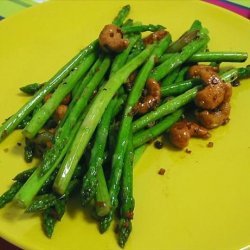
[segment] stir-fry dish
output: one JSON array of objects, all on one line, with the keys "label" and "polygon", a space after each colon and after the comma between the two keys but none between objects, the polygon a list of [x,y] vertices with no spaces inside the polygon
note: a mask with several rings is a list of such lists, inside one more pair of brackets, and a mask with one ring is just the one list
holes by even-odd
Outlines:
[{"label": "stir-fry dish", "polygon": [[[104,234],[115,217],[117,221],[118,244],[123,248],[131,233],[135,202],[133,195],[133,167],[145,147],[160,136],[164,136],[179,150],[186,148],[192,136],[206,139],[212,136],[212,129],[230,123],[231,98],[234,86],[242,79],[250,76],[250,66],[226,70],[221,66],[223,62],[245,62],[248,56],[246,52],[237,52],[209,51],[209,32],[199,20],[195,20],[189,29],[178,40],[173,40],[170,31],[160,24],[144,24],[127,18],[131,7],[127,5],[122,8],[111,24],[105,25],[97,38],[82,50],[47,82],[29,84],[19,89],[30,97],[29,101],[14,114],[4,121],[0,128],[0,142],[17,129],[22,130],[22,134],[25,139],[24,157],[27,162],[32,162],[33,158],[39,158],[39,164],[16,175],[11,186],[0,198],[0,208],[12,201],[23,208],[26,213],[38,213],[42,218],[44,232],[50,239],[57,223],[62,220],[67,206],[71,201],[73,195],[81,200],[82,206],[91,208],[92,214],[99,224],[100,232]],[[157,141],[153,144],[158,148],[164,147],[164,143]],[[162,168],[158,173],[162,175],[166,172]],[[209,142],[208,147],[214,146]]]}]

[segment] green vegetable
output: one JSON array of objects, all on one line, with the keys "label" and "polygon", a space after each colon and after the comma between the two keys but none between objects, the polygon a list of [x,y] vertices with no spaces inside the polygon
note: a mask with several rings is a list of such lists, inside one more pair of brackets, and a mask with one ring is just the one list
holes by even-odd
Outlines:
[{"label": "green vegetable", "polygon": [[122,84],[134,70],[142,64],[150,55],[154,46],[148,46],[143,52],[133,59],[113,75],[103,86],[98,92],[92,103],[80,128],[71,147],[66,156],[59,171],[57,178],[56,178],[54,186],[58,193],[64,193],[73,174],[75,167],[84,151],[94,131],[108,104],[116,92]]},{"label": "green vegetable", "polygon": [[165,29],[165,27],[161,25],[156,25],[150,24],[148,25],[135,25],[123,27],[122,30],[123,33],[133,33],[149,31],[154,32],[156,31]]},{"label": "green vegetable", "polygon": [[186,91],[195,86],[199,84],[202,84],[202,81],[200,79],[196,78],[194,79],[192,79],[181,82],[178,82],[168,86],[165,86],[161,87],[161,93],[163,97],[170,96],[175,96],[181,94]]},{"label": "green vegetable", "polygon": [[21,91],[26,94],[33,95],[39,90],[43,87],[44,84],[32,83],[34,84],[29,84],[24,86],[20,88]]},{"label": "green vegetable", "polygon": [[26,145],[24,149],[24,158],[27,163],[28,163],[32,162],[34,153],[34,149],[32,145]]},{"label": "green vegetable", "polygon": [[41,175],[44,175],[53,165],[62,151],[71,136],[71,131],[86,108],[90,99],[92,96],[94,91],[98,86],[101,82],[105,74],[109,68],[111,61],[109,57],[105,57],[99,68],[99,70],[90,81],[81,94],[73,107],[68,115],[67,119],[59,128],[55,136],[55,142],[52,148],[44,155],[42,164],[41,169]]},{"label": "green vegetable", "polygon": [[28,102],[13,115],[5,122],[4,122],[0,128],[0,142],[4,140],[18,125],[27,115],[31,113],[34,108],[42,101],[45,96],[57,87],[59,83],[61,83],[66,76],[87,56],[93,51],[96,49],[97,45],[97,41],[94,41],[84,49],[81,51],[72,59],[49,80],[32,98],[29,102]]},{"label": "green vegetable", "polygon": [[81,191],[82,204],[85,205],[91,201],[94,197],[96,193],[97,185],[98,187],[97,173],[102,170],[102,166],[104,159],[104,153],[107,139],[109,126],[111,121],[112,115],[114,109],[117,104],[117,99],[113,99],[110,103],[107,108],[98,127],[97,128],[97,132],[95,137],[95,141],[93,147],[91,151],[91,156],[89,164],[89,167],[87,172],[83,179],[83,183]]},{"label": "green vegetable", "polygon": [[167,76],[163,78],[161,84],[162,89],[163,87],[167,87],[173,84],[178,76],[180,69],[180,67],[175,68],[171,73],[170,73],[166,75]]},{"label": "green vegetable", "polygon": [[36,167],[35,167],[25,170],[22,172],[16,175],[13,179],[14,181],[18,181],[23,183],[24,182],[27,180],[36,169]]},{"label": "green vegetable", "polygon": [[[122,172],[123,163],[127,145],[128,141],[128,136],[132,123],[132,118],[131,113],[132,109],[139,99],[141,95],[144,86],[150,72],[154,66],[155,62],[155,58],[160,56],[165,50],[168,46],[172,38],[168,35],[162,39],[153,51],[152,54],[148,60],[144,65],[140,71],[137,77],[131,92],[128,98],[121,124],[118,136],[118,139],[115,150],[112,160],[112,169],[109,184],[109,191],[111,200],[112,208],[115,209],[118,205],[117,197],[119,192],[119,184]],[[101,231],[107,230],[110,224],[113,217],[112,215],[108,215],[102,219],[101,224]]]},{"label": "green vegetable", "polygon": [[208,43],[209,39],[209,37],[205,34],[198,39],[191,42],[183,48],[181,52],[177,54],[175,54],[170,58],[155,68],[154,69],[151,74],[150,77],[156,80],[157,81],[159,81],[176,68],[180,66],[182,64],[197,51]]},{"label": "green vegetable", "polygon": [[189,66],[183,66],[180,70],[177,77],[176,78],[174,82],[176,83],[184,81],[186,77],[187,71],[188,73]]},{"label": "green vegetable", "polygon": [[45,195],[37,196],[32,203],[26,210],[26,212],[30,213],[31,212],[38,212],[47,209],[47,208],[52,206],[55,205],[57,198],[54,194],[43,194]]},{"label": "green vegetable", "polygon": [[167,116],[157,124],[154,126],[145,130],[140,131],[134,134],[133,142],[133,146],[136,148],[141,146],[150,141],[151,141],[160,135],[165,131],[168,129],[181,118],[182,113],[183,115],[183,111],[181,108],[173,113]]},{"label": "green vegetable", "polygon": [[[135,203],[133,195],[133,162],[134,158],[133,137],[130,129],[130,131],[129,140],[126,153],[125,155],[125,159],[122,176],[121,185],[121,196],[120,217],[121,215],[120,221],[121,221],[125,220],[127,223],[120,222],[119,224],[118,231],[118,242],[121,247],[124,247],[125,244],[128,239],[130,233],[133,225],[129,222],[133,219],[133,214]],[[129,227],[127,226],[128,222],[131,226]]]},{"label": "green vegetable", "polygon": [[0,196],[0,208],[3,208],[7,203],[11,202],[18,191],[22,186],[24,184],[21,182],[17,181],[15,182],[14,182],[10,188],[4,193]]},{"label": "green vegetable", "polygon": [[[248,57],[248,53],[246,52],[222,52],[224,51],[219,52],[215,51],[217,52],[198,52],[193,55],[188,59],[187,58],[187,62],[195,63],[202,62],[242,62],[246,61]],[[159,62],[161,63],[173,56],[175,54],[167,53],[169,54],[165,54],[160,58]]]},{"label": "green vegetable", "polygon": [[76,70],[75,70],[69,75],[67,79],[63,81],[60,85],[55,91],[52,96],[39,110],[33,117],[29,123],[24,129],[23,132],[24,136],[30,139],[34,137],[39,131],[50,117],[59,105],[63,99],[72,89],[78,81],[82,75],[84,75],[88,70],[95,60],[96,59],[96,55],[95,53],[91,53],[83,60]]},{"label": "green vegetable", "polygon": [[112,23],[118,26],[121,26],[128,15],[130,11],[130,5],[125,5],[125,7],[124,5],[120,11],[119,11],[117,15],[114,19]]},{"label": "green vegetable", "polygon": [[194,97],[196,96],[197,92],[201,87],[202,86],[197,86],[176,97],[166,102],[159,106],[156,110],[146,114],[133,122],[133,133],[134,133],[148,125],[149,123],[157,120],[167,115],[168,114],[172,113],[181,107],[193,100]]}]

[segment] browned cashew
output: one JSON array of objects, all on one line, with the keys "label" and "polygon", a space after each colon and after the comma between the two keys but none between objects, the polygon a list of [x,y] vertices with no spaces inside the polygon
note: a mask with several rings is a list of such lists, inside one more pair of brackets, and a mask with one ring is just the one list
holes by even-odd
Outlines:
[{"label": "browned cashew", "polygon": [[218,74],[217,75],[218,69],[218,67],[214,67],[205,65],[195,65],[189,68],[188,75],[193,78],[201,78],[205,85],[216,84],[221,82],[221,80]]},{"label": "browned cashew", "polygon": [[196,116],[199,122],[205,127],[209,129],[210,129],[226,124],[229,120],[229,118],[231,107],[229,102],[224,102],[215,110],[211,111],[211,110],[196,111]]},{"label": "browned cashew", "polygon": [[211,136],[210,135],[207,129],[193,122],[185,120],[183,120],[176,123],[171,127],[169,135],[170,140],[172,144],[181,149],[186,147],[188,145],[190,137],[208,138]]},{"label": "browned cashew", "polygon": [[153,79],[148,79],[147,82],[146,86],[147,90],[147,96],[143,97],[142,101],[139,102],[133,107],[132,112],[133,115],[138,113],[142,114],[146,113],[150,110],[156,107],[159,103],[161,99],[161,95],[160,86],[158,82]]},{"label": "browned cashew", "polygon": [[122,51],[127,48],[129,41],[123,38],[123,34],[120,28],[117,26],[113,24],[109,24],[105,26],[104,27],[99,36],[99,43],[102,49],[106,52],[113,52],[118,53]]},{"label": "browned cashew", "polygon": [[195,98],[195,103],[197,107],[210,110],[214,109],[220,105],[224,100],[226,91],[225,90],[224,83],[220,83],[216,84],[211,84],[207,86],[198,92]]},{"label": "browned cashew", "polygon": [[54,117],[57,122],[62,120],[64,117],[67,111],[68,107],[67,105],[62,104],[58,106],[54,114]]},{"label": "browned cashew", "polygon": [[168,33],[168,32],[164,30],[160,30],[155,32],[154,32],[149,35],[143,39],[143,42],[145,45],[152,44],[156,41],[158,41],[165,37]]}]

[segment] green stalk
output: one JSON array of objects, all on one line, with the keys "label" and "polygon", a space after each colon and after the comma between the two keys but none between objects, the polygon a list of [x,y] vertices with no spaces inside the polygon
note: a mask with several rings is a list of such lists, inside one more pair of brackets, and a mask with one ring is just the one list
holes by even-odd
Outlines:
[{"label": "green stalk", "polygon": [[30,101],[29,101],[13,115],[5,122],[4,122],[0,128],[0,142],[9,135],[28,114],[31,113],[34,108],[42,101],[45,96],[57,87],[59,83],[61,83],[66,76],[76,67],[77,67],[80,62],[87,56],[96,49],[97,45],[97,41],[94,41],[79,53],[72,59],[51,78],[32,98]]},{"label": "green stalk", "polygon": [[62,127],[59,128],[55,136],[55,142],[52,148],[46,152],[43,158],[41,174],[44,175],[57,159],[58,155],[60,155],[65,145],[68,141],[68,139],[71,135],[71,131],[74,126],[79,118],[86,108],[89,101],[92,96],[94,91],[98,86],[109,68],[111,61],[109,57],[105,57],[99,68],[99,71],[97,72],[81,94],[74,106],[72,108],[70,113],[67,118]]},{"label": "green stalk", "polygon": [[112,23],[118,26],[121,26],[128,15],[130,11],[130,5],[125,5],[125,7],[124,5],[120,11],[119,11],[117,15],[114,19]]},{"label": "green stalk", "polygon": [[168,86],[165,86],[161,87],[161,93],[163,97],[172,96],[180,95],[181,94],[195,86],[199,84],[202,84],[202,81],[199,79],[198,78],[194,78],[194,79],[187,80],[182,82],[178,82]]},{"label": "green stalk", "polygon": [[156,25],[150,24],[148,25],[134,25],[130,26],[122,27],[122,32],[125,33],[134,33],[150,31],[150,32],[154,32],[156,31],[165,29],[165,27],[161,25]]},{"label": "green stalk", "polygon": [[59,127],[60,128],[62,127],[67,119],[73,108],[78,101],[84,90],[91,80],[99,70],[100,66],[103,61],[103,57],[101,55],[92,66],[89,71],[81,82],[75,86],[76,89],[74,94],[72,94],[73,97],[68,107],[67,113],[66,114],[63,120],[60,122]]},{"label": "green stalk", "polygon": [[95,200],[96,214],[100,217],[106,216],[110,212],[111,206],[110,198],[106,181],[103,170],[102,166],[98,169],[97,174],[97,179],[98,183],[97,187],[96,196]]},{"label": "green stalk", "polygon": [[[95,142],[91,152],[91,156],[90,161],[88,172],[86,174],[83,179],[83,184],[81,192],[82,200],[83,205],[87,204],[92,199],[96,193],[96,197],[101,199],[103,195],[100,185],[97,186],[98,182],[97,177],[99,177],[105,191],[106,183],[105,179],[103,179],[101,174],[98,175],[98,171],[102,171],[102,163],[104,159],[104,151],[107,139],[109,127],[110,125],[111,119],[116,113],[116,109],[118,113],[119,108],[122,103],[118,97],[116,96],[110,103],[105,112],[99,125],[97,129]],[[110,77],[121,68],[125,64],[129,54],[134,44],[138,40],[139,36],[135,35],[137,36],[130,37],[130,42],[128,47],[123,52],[116,56],[113,62],[110,72]],[[108,209],[105,205],[100,207],[101,202],[96,201],[99,205],[97,210]],[[100,211],[101,215],[103,213]],[[103,198],[107,198],[107,196]]]},{"label": "green stalk", "polygon": [[75,168],[83,153],[91,137],[97,126],[99,121],[103,114],[108,104],[122,84],[134,70],[142,64],[150,55],[154,46],[148,46],[144,51],[114,74],[104,85],[98,92],[92,103],[86,116],[76,136],[74,141],[63,162],[56,179],[54,185],[57,192],[63,194],[67,187]]},{"label": "green stalk", "polygon": [[197,40],[195,40],[191,42],[183,48],[181,52],[177,54],[174,54],[172,57],[165,61],[154,69],[151,74],[150,77],[156,80],[157,81],[159,81],[176,68],[180,66],[182,64],[197,51],[208,43],[209,39],[209,37],[205,34]]},{"label": "green stalk", "polygon": [[170,73],[165,76],[167,77],[164,77],[161,83],[161,87],[164,88],[162,87],[167,87],[171,85],[175,82],[175,80],[178,76],[180,69],[180,67],[175,68],[171,73]]},{"label": "green stalk", "polygon": [[98,171],[102,171],[102,166],[104,159],[104,154],[108,133],[109,127],[112,117],[113,112],[115,108],[118,103],[118,101],[116,98],[112,100],[111,101],[106,110],[97,128],[97,132],[95,137],[95,141],[93,147],[91,151],[91,156],[89,164],[89,167],[87,172],[83,178],[83,182],[81,192],[82,204],[85,205],[87,204],[94,198],[98,184],[97,178],[96,178]]},{"label": "green stalk", "polygon": [[141,129],[145,127],[150,123],[155,121],[167,115],[168,114],[172,113],[181,107],[193,100],[201,86],[197,86],[176,97],[159,106],[155,111],[152,111],[141,117],[140,118],[133,122],[133,133],[134,133]]},{"label": "green stalk", "polygon": [[[221,51],[217,52],[200,52],[196,53],[193,55],[188,59],[187,58],[187,62],[195,63],[202,62],[219,62],[217,63],[224,62],[244,62],[246,61],[248,57],[248,53],[246,52],[225,52]],[[161,63],[167,60],[175,54],[169,53],[168,54],[164,54],[160,59],[159,62]]]},{"label": "green stalk", "polygon": [[192,41],[198,37],[199,33],[199,32],[202,28],[201,22],[199,20],[195,20],[192,24],[189,30],[184,33],[181,37],[171,44],[167,50],[167,54],[168,53],[180,52],[183,48],[184,47]]},{"label": "green stalk", "polygon": [[145,130],[140,131],[134,134],[133,140],[133,144],[134,148],[140,147],[141,146],[150,141],[151,141],[156,138],[160,135],[165,131],[167,130],[175,123],[180,119],[182,114],[183,114],[183,110],[181,109],[180,109],[169,115],[157,124],[154,126]]},{"label": "green stalk", "polygon": [[[174,96],[179,95],[199,84],[203,84],[201,80],[197,78],[193,78],[182,82],[178,82],[173,84],[169,86],[162,86],[161,89],[161,93],[163,97],[170,96]],[[232,82],[237,79],[241,79],[245,78],[250,77],[250,67],[245,67],[247,68],[240,68],[232,69],[221,74],[220,75],[221,79],[226,82]]]},{"label": "green stalk", "polygon": [[[129,140],[125,157],[121,184],[121,212],[120,210],[121,217],[120,221],[125,220],[131,221],[133,218],[133,214],[135,203],[133,195],[133,162],[134,158],[133,137],[130,129],[130,131]],[[118,242],[121,247],[125,247],[124,246],[128,238],[132,229],[132,225],[131,223],[131,227],[127,227],[126,223],[119,223],[118,236]]]},{"label": "green stalk", "polygon": [[16,194],[20,189],[22,187],[23,183],[19,181],[15,181],[17,182],[14,182],[10,188],[4,193],[0,196],[0,208],[3,208],[7,203],[11,202]]},{"label": "green stalk", "polygon": [[93,53],[86,57],[76,70],[72,72],[66,80],[62,83],[60,85],[55,91],[52,96],[39,110],[33,117],[29,123],[24,129],[23,132],[24,136],[30,139],[34,137],[44,125],[46,122],[48,120],[59,105],[65,96],[71,91],[82,75],[84,75],[96,59],[96,55]]},{"label": "green stalk", "polygon": [[119,54],[114,58],[110,73],[110,77],[122,67],[125,63],[131,50],[140,37],[139,35],[134,35],[129,38],[129,45],[123,52]]},{"label": "green stalk", "polygon": [[22,87],[19,89],[24,93],[30,95],[34,95],[37,91],[43,87],[43,84],[33,83],[34,84],[29,84]]},{"label": "green stalk", "polygon": [[155,58],[159,57],[165,50],[168,46],[171,40],[170,35],[165,36],[155,48],[147,62],[144,65],[140,71],[137,77],[133,87],[129,95],[119,130],[118,138],[114,154],[112,160],[112,169],[109,184],[109,190],[111,201],[112,208],[112,212],[101,220],[100,229],[102,233],[107,230],[113,218],[114,211],[118,205],[118,199],[120,179],[122,174],[124,159],[128,141],[128,137],[132,124],[132,118],[131,113],[132,109],[139,99],[141,95],[143,88],[150,73],[155,63]]},{"label": "green stalk", "polygon": [[49,179],[64,157],[70,146],[79,128],[84,117],[84,115],[77,123],[73,129],[68,142],[67,143],[56,160],[48,171],[43,175],[41,175],[41,169],[39,166],[25,183],[16,195],[15,199],[19,205],[20,206],[24,208],[28,207],[31,203],[34,198],[39,191],[47,180]]},{"label": "green stalk", "polygon": [[180,70],[178,75],[174,82],[176,83],[184,81],[185,78],[189,68],[189,66],[183,66]]}]

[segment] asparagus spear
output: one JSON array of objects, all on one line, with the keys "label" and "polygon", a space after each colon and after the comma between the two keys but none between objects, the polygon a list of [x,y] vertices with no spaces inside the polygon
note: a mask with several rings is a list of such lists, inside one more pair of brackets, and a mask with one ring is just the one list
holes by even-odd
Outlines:
[{"label": "asparagus spear", "polygon": [[[165,86],[161,87],[161,92],[162,96],[175,96],[183,93],[189,89],[197,85],[202,84],[202,82],[200,79],[196,78],[192,79],[190,79],[185,81],[176,83],[169,86]],[[232,82],[237,79],[242,79],[246,78],[250,76],[250,67],[245,67],[247,68],[238,68],[227,71],[222,74],[220,74],[221,79],[226,82]]]},{"label": "asparagus spear", "polygon": [[172,57],[165,61],[154,69],[151,74],[150,77],[158,81],[162,79],[163,78],[177,67],[178,67],[182,64],[191,56],[197,51],[201,48],[208,43],[209,39],[207,35],[203,34],[200,38],[191,42],[183,48],[181,52],[177,54],[174,54]]},{"label": "asparagus spear", "polygon": [[161,93],[163,97],[170,96],[175,96],[183,93],[193,87],[199,84],[202,84],[202,81],[200,79],[196,78],[194,79],[192,79],[181,82],[178,82],[168,86],[165,86],[161,87]]},{"label": "asparagus spear", "polygon": [[51,238],[53,233],[56,222],[60,221],[62,218],[65,212],[66,206],[67,200],[68,202],[69,195],[74,189],[78,182],[77,180],[72,180],[69,186],[69,190],[70,188],[68,195],[62,198],[57,199],[54,204],[46,209],[45,210],[42,216],[42,223],[43,229],[47,237]]},{"label": "asparagus spear", "polygon": [[[51,189],[46,191],[50,193],[46,193],[38,196],[36,196],[36,197],[26,210],[26,212],[31,213],[35,212],[39,212],[55,205],[56,205],[58,199],[62,199],[69,196],[72,192],[78,183],[78,180],[76,179],[72,179],[69,185],[67,191],[66,189],[66,194],[62,197],[58,197],[57,195],[52,192],[50,194]],[[77,177],[79,177],[78,175]],[[55,176],[54,177],[55,179]]]},{"label": "asparagus spear", "polygon": [[93,51],[96,49],[97,45],[97,41],[94,41],[84,49],[81,51],[72,59],[49,80],[32,98],[29,102],[28,102],[13,115],[5,122],[3,124],[0,128],[0,142],[8,136],[17,126],[36,106],[36,105],[40,103],[46,95],[56,88],[69,73],[87,56]]},{"label": "asparagus spear", "polygon": [[[130,130],[132,123],[133,116],[132,118],[131,113],[132,109],[139,99],[147,78],[155,63],[155,58],[160,56],[165,50],[168,46],[172,38],[168,35],[161,40],[152,53],[149,59],[140,71],[138,76],[130,93],[125,109],[119,132],[118,139],[112,161],[112,170],[110,178],[109,187],[109,191],[113,210],[116,209],[118,204],[117,198],[119,191],[119,184],[122,172],[123,163],[127,145],[128,141],[128,134]],[[110,214],[102,219],[100,224],[101,232],[103,232],[107,230],[112,220],[113,216],[113,211]]]},{"label": "asparagus spear", "polygon": [[103,160],[107,137],[108,135],[108,130],[111,120],[113,111],[117,104],[117,99],[113,99],[109,104],[97,129],[97,132],[95,138],[95,142],[93,147],[91,151],[91,156],[89,164],[89,168],[86,174],[83,179],[83,182],[81,192],[82,204],[85,205],[91,201],[94,197],[96,193],[96,189],[98,184],[96,176],[98,171],[101,171]]},{"label": "asparagus spear", "polygon": [[176,83],[184,81],[185,78],[189,68],[189,66],[183,66],[180,70],[177,77],[176,78],[174,82]]},{"label": "asparagus spear", "polygon": [[178,121],[183,113],[183,111],[181,108],[173,113],[167,116],[157,124],[154,126],[145,130],[140,131],[134,134],[133,143],[134,148],[135,148],[139,147],[148,142],[151,141],[160,135],[165,131],[171,127],[172,125]]},{"label": "asparagus spear", "polygon": [[16,193],[15,199],[20,206],[25,208],[29,206],[32,201],[41,188],[48,182],[49,182],[49,184],[51,179],[53,183],[54,178],[53,174],[58,166],[60,162],[61,162],[69,148],[80,126],[83,119],[84,119],[84,114],[79,120],[73,129],[71,133],[68,141],[56,160],[48,171],[43,175],[41,175],[41,168],[39,167],[37,168],[27,181],[22,187],[17,194]]},{"label": "asparagus spear", "polygon": [[193,100],[193,99],[196,95],[198,90],[202,87],[201,86],[197,86],[176,97],[171,100],[166,102],[161,105],[154,111],[152,111],[141,117],[135,121],[133,123],[133,133],[134,133],[146,126],[151,122],[152,122],[159,119],[164,116],[171,113]]},{"label": "asparagus spear", "polygon": [[149,31],[154,32],[160,30],[165,29],[165,27],[161,25],[156,25],[151,24],[147,25],[134,25],[130,26],[122,27],[122,32],[125,33],[133,33]]},{"label": "asparagus spear", "polygon": [[[128,143],[123,170],[122,176],[121,187],[121,199],[120,216],[121,216],[118,229],[118,242],[121,247],[124,247],[132,229],[132,225],[131,221],[133,218],[133,214],[135,203],[133,195],[133,163],[134,157],[133,138],[131,128],[130,130],[129,141]],[[127,225],[129,224],[130,226]]]},{"label": "asparagus spear", "polygon": [[24,93],[30,95],[34,95],[36,92],[42,88],[44,84],[32,83],[34,84],[29,84],[22,87],[19,89]]},{"label": "asparagus spear", "polygon": [[171,73],[170,73],[166,75],[167,76],[163,78],[161,85],[162,89],[164,87],[168,87],[168,86],[173,84],[175,81],[175,80],[178,76],[180,69],[180,67],[175,68]]},{"label": "asparagus spear", "polygon": [[106,181],[102,167],[100,167],[97,172],[97,179],[98,183],[97,188],[95,200],[96,214],[100,217],[106,216],[110,212],[111,206],[110,198]]},{"label": "asparagus spear", "polygon": [[57,198],[55,194],[49,193],[50,194],[46,194],[39,196],[37,196],[32,203],[26,210],[26,212],[30,213],[31,212],[38,212],[46,209],[54,205],[55,205]]},{"label": "asparagus spear", "polygon": [[23,183],[19,181],[15,181],[17,182],[14,182],[10,188],[4,193],[0,196],[0,208],[2,208],[8,203],[13,200],[14,197],[20,188],[22,187]]},{"label": "asparagus spear", "polygon": [[60,123],[58,129],[60,129],[64,124],[75,105],[78,101],[84,90],[88,85],[92,79],[100,69],[100,65],[102,64],[103,60],[103,55],[99,56],[95,63],[92,66],[86,75],[80,82],[80,83],[75,86],[76,90],[73,89],[72,92],[74,91],[74,94],[72,93],[73,98],[72,99],[68,107],[67,113],[66,114],[62,121]]},{"label": "asparagus spear", "polygon": [[57,159],[59,154],[60,154],[68,141],[68,139],[71,135],[70,133],[72,129],[75,125],[78,119],[82,113],[85,109],[89,101],[92,96],[94,91],[100,83],[108,69],[111,61],[109,57],[105,57],[103,61],[98,70],[92,79],[85,88],[81,95],[75,103],[75,104],[70,111],[69,115],[65,121],[62,126],[60,126],[55,136],[55,142],[52,148],[45,153],[42,164],[41,169],[41,175],[44,175],[51,167]]},{"label": "asparagus spear", "polygon": [[122,52],[114,58],[110,72],[110,77],[121,68],[125,64],[130,53],[133,47],[136,43],[140,37],[139,35],[136,35],[129,37],[129,44],[128,48],[127,48]]},{"label": "asparagus spear", "polygon": [[22,172],[16,175],[13,179],[14,181],[25,182],[31,175],[36,169],[36,167],[35,167],[25,170]]},{"label": "asparagus spear", "polygon": [[125,5],[125,7],[124,5],[120,11],[119,11],[117,15],[114,19],[112,23],[118,26],[121,26],[128,15],[130,11],[130,5]]},{"label": "asparagus spear", "polygon": [[141,37],[140,40],[139,38],[133,47],[129,56],[128,55],[128,60],[127,60],[128,62],[142,52],[145,48],[145,46],[142,39]]},{"label": "asparagus spear", "polygon": [[53,94],[51,98],[47,101],[33,117],[27,126],[24,128],[23,133],[26,137],[30,139],[34,137],[43,126],[59,105],[63,99],[72,89],[78,81],[88,70],[96,59],[96,53],[92,53],[86,57],[76,70],[71,73],[67,79],[63,81]]},{"label": "asparagus spear", "polygon": [[[88,177],[95,178],[92,180],[97,179],[94,181],[98,183],[96,190],[95,202],[96,204],[96,214],[100,217],[107,215],[110,211],[111,206],[109,194],[105,178],[102,167],[96,168],[96,178],[95,175],[95,171],[92,171],[92,174]],[[128,48],[118,55],[116,57],[113,62],[110,73],[110,78],[120,68],[124,65],[128,57],[129,53],[140,36],[136,35],[130,38],[130,42]],[[111,119],[111,115],[109,109],[110,103],[102,118],[102,120],[97,130],[97,138],[95,142],[94,146],[92,150],[94,151],[95,147],[103,147],[106,143],[107,137],[99,143],[99,138],[98,134],[102,135],[106,133],[102,132],[104,128],[107,132],[109,129],[109,125],[102,122],[106,120]],[[92,156],[90,161],[97,162],[96,158],[97,159],[104,159],[104,149],[101,153],[100,150],[97,158],[93,153],[93,159]],[[119,108],[119,103],[113,111],[113,118],[115,117]],[[119,101],[118,97],[114,97],[116,98],[111,101],[115,102]],[[91,188],[93,195],[96,188]],[[120,89],[117,91],[121,93]],[[116,110],[117,108],[118,106],[118,110]]]},{"label": "asparagus spear", "polygon": [[177,40],[171,44],[167,50],[167,53],[180,52],[183,48],[184,47],[192,41],[198,37],[199,32],[202,28],[201,22],[199,20],[195,20],[188,31],[187,31]]},{"label": "asparagus spear", "polygon": [[[248,57],[248,53],[246,52],[228,52],[218,51],[220,52],[214,51],[216,52],[198,52],[193,55],[188,59],[187,58],[187,62],[195,63],[200,62],[244,62],[246,61]],[[175,54],[169,53],[168,54],[164,54],[159,60],[159,63],[161,63],[167,60]]]},{"label": "asparagus spear", "polygon": [[[157,108],[157,110],[151,112],[141,117],[140,118],[133,122],[133,132],[135,132],[141,129],[151,122],[152,122],[168,114],[173,112],[184,105],[193,100],[193,99],[196,95],[197,91],[202,87],[200,85],[191,89],[169,101],[163,104]],[[220,76],[223,81],[227,82],[231,82],[237,79],[241,79],[250,76],[250,67],[248,66],[245,68],[233,69],[221,75]],[[197,84],[199,80],[193,79],[192,80],[188,80],[185,84],[189,85],[190,86],[193,84]],[[180,86],[184,89],[187,88],[184,86]],[[167,90],[166,93],[164,90],[164,95],[167,94]]]},{"label": "asparagus spear", "polygon": [[98,92],[92,103],[80,128],[71,147],[66,156],[59,171],[58,175],[55,181],[54,186],[58,193],[64,193],[73,174],[75,167],[84,151],[95,129],[107,106],[110,101],[116,92],[122,84],[132,72],[144,62],[150,55],[154,46],[148,46],[144,51],[114,74],[104,85]]}]

